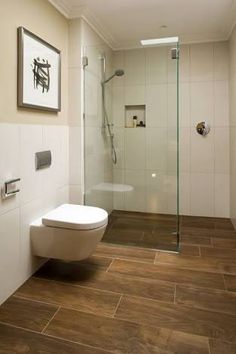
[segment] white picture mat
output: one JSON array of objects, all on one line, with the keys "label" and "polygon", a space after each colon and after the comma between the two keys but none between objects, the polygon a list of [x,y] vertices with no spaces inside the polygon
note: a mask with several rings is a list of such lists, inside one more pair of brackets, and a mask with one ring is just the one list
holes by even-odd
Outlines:
[{"label": "white picture mat", "polygon": [[[23,62],[23,103],[26,104],[35,105],[45,107],[53,108],[57,109],[59,105],[59,72],[60,58],[59,54],[35,39],[28,34],[24,32],[24,39]],[[34,78],[33,69],[34,59],[38,58],[47,60],[50,64],[50,88],[48,92],[46,90],[42,93],[42,87],[38,86],[38,88],[34,88]]]}]

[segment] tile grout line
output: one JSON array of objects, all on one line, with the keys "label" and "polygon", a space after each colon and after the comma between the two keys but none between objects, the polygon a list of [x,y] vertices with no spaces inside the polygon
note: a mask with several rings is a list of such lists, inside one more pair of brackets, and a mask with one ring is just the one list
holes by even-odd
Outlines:
[{"label": "tile grout line", "polygon": [[227,289],[226,282],[223,270],[222,273],[223,280],[225,291],[229,291]]},{"label": "tile grout line", "polygon": [[177,285],[175,282],[174,295],[174,303],[176,306],[176,299],[177,289]]},{"label": "tile grout line", "polygon": [[60,311],[61,307],[60,305],[58,308],[59,309],[57,309],[52,317],[48,322],[41,332],[41,334],[45,334],[44,333],[52,321],[58,313]]},{"label": "tile grout line", "polygon": [[112,316],[114,319],[116,312],[117,314],[117,311],[123,297],[123,294],[121,294],[120,299],[119,299],[113,314]]},{"label": "tile grout line", "polygon": [[108,267],[107,268],[105,272],[108,273],[109,271],[109,270],[113,264],[115,260],[115,258],[112,258],[112,260]]},{"label": "tile grout line", "polygon": [[210,343],[210,338],[209,337],[207,338],[208,350],[209,354],[211,354]]}]

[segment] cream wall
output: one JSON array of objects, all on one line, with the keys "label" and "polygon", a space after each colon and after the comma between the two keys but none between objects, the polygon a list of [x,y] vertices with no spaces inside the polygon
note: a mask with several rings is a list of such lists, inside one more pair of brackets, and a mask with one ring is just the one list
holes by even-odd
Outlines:
[{"label": "cream wall", "polygon": [[[68,89],[67,85],[68,67],[67,57],[68,35],[68,28],[67,21],[45,0],[10,0],[0,2],[1,19],[0,26],[0,38],[2,49],[0,60],[1,71],[0,90],[0,185],[1,189],[4,182],[12,177],[21,177],[20,193],[6,200],[0,199],[0,303],[13,293],[41,264],[42,260],[32,256],[31,251],[29,228],[31,222],[49,210],[69,200],[69,136],[67,108]],[[33,32],[61,50],[62,60],[62,112],[58,114],[35,110],[23,109],[18,109],[16,104],[17,90],[17,26],[23,26]],[[52,167],[39,171],[35,171],[35,151],[52,150]]]},{"label": "cream wall", "polygon": [[[134,192],[114,194],[114,208],[119,209],[171,213],[175,212],[175,178],[172,172],[176,170],[173,159],[173,150],[176,144],[172,120],[175,119],[176,94],[173,79],[176,70],[171,63],[166,47],[161,48],[132,50],[115,52],[114,68],[124,68],[125,76],[114,81],[113,113],[115,125],[116,144],[119,154],[118,164],[114,168],[114,182],[134,185]],[[229,217],[229,154],[228,65],[228,42],[218,42],[214,43],[186,45],[180,47],[180,210],[181,214],[206,216]],[[124,129],[124,104],[147,104],[147,128]],[[197,123],[205,120],[209,122],[211,130],[210,134],[204,138],[197,134],[195,128]],[[152,172],[158,176],[155,181],[151,176]]]},{"label": "cream wall", "polygon": [[[67,124],[68,92],[68,36],[68,21],[46,0],[11,0],[5,1],[1,0],[0,5],[1,19],[0,23],[1,63],[1,83],[4,84],[4,89],[1,89],[0,102],[0,122],[14,122],[26,124],[44,124],[63,125]],[[60,50],[61,50],[62,76],[62,109],[60,113],[53,113],[42,111],[26,109],[17,109],[17,27],[22,26],[39,36]]]},{"label": "cream wall", "polygon": [[236,26],[231,35],[229,44],[230,46],[230,216],[233,223],[236,228]]}]

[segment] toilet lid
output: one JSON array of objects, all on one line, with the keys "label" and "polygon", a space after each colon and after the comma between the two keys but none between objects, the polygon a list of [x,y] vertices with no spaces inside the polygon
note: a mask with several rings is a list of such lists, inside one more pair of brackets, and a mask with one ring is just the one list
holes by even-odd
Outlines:
[{"label": "toilet lid", "polygon": [[103,226],[107,223],[108,219],[108,215],[106,211],[100,208],[78,205],[68,204],[64,204],[59,207],[51,211],[42,217],[42,223],[46,226],[51,226],[69,229],[77,229],[86,230],[98,228]]}]

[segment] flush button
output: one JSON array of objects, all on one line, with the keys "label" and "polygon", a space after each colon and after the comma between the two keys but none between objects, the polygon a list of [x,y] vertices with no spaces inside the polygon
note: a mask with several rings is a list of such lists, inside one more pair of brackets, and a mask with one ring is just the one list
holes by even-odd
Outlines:
[{"label": "flush button", "polygon": [[51,150],[47,151],[36,152],[35,156],[36,170],[39,170],[48,167],[50,167],[52,161]]}]

